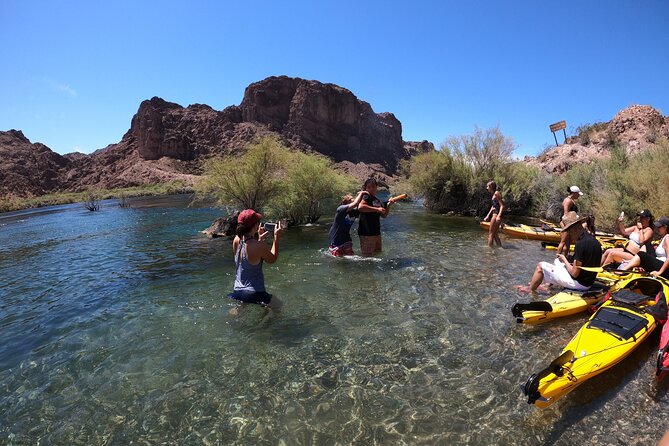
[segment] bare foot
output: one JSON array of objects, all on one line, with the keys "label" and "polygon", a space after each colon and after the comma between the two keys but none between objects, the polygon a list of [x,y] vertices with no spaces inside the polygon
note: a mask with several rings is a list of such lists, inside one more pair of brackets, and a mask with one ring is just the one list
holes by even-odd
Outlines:
[{"label": "bare foot", "polygon": [[515,285],[514,288],[516,288],[519,292],[526,293],[547,293],[550,291],[547,285],[543,284],[542,284],[535,290],[531,290],[530,286],[528,285]]}]

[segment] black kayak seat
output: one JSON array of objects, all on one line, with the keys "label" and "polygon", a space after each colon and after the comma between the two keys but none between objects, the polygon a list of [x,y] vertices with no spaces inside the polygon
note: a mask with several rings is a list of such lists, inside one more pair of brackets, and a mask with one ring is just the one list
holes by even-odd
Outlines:
[{"label": "black kayak seat", "polygon": [[628,289],[624,289],[612,294],[611,299],[615,301],[620,302],[626,303],[632,305],[638,305],[651,299],[648,295],[637,293]]},{"label": "black kayak seat", "polygon": [[604,292],[609,290],[610,287],[602,283],[594,282],[590,288],[586,290],[577,290],[566,287],[564,289],[575,295],[578,295],[582,297],[593,297]]},{"label": "black kayak seat", "polygon": [[601,307],[588,324],[588,328],[598,329],[611,334],[623,340],[627,340],[633,337],[647,325],[648,321],[646,318],[630,313],[626,311],[610,307]]}]

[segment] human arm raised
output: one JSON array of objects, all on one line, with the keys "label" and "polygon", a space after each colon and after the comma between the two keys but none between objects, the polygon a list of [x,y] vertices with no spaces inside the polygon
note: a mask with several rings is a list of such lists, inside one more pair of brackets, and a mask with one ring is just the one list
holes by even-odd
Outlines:
[{"label": "human arm raised", "polygon": [[[364,199],[361,199],[360,204],[359,202],[358,210],[361,212],[368,213],[372,213],[377,212],[375,213],[383,214],[386,210],[382,207],[377,207],[368,205]],[[362,196],[363,198],[365,194],[369,194],[366,192]]]},{"label": "human arm raised", "polygon": [[359,191],[354,201],[349,204],[348,205],[348,210],[350,210],[356,208],[360,204],[362,200],[362,196],[367,192],[363,190],[364,191]]},{"label": "human arm raised", "polygon": [[284,230],[282,226],[281,222],[278,222],[275,228],[274,232],[274,236],[271,247],[265,243],[259,243],[259,253],[261,258],[268,263],[274,263],[278,258],[278,241]]}]

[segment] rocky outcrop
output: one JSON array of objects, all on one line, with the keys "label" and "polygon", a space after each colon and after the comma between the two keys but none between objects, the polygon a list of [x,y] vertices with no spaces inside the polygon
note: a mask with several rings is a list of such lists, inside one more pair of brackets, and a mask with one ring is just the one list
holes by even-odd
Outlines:
[{"label": "rocky outcrop", "polygon": [[337,163],[345,160],[355,163],[377,163],[383,165],[388,173],[393,173],[397,167],[397,163],[403,154],[402,126],[392,113],[376,114],[368,103],[359,100],[347,89],[335,85],[281,76],[269,78],[249,86],[240,107],[243,120],[267,124],[271,130],[277,131],[289,139],[297,139],[314,150],[331,158]]},{"label": "rocky outcrop", "polygon": [[549,173],[563,173],[576,165],[590,163],[596,159],[610,156],[610,149],[613,144],[619,144],[625,148],[629,154],[635,154],[652,147],[659,138],[669,138],[669,117],[664,117],[659,111],[648,105],[633,105],[617,113],[610,122],[581,127],[578,135],[568,138],[564,144],[549,150],[537,157],[526,157],[525,162],[537,166]]},{"label": "rocky outcrop", "polygon": [[224,217],[217,218],[209,227],[201,232],[213,238],[222,237],[234,237],[237,226],[237,220],[239,213],[235,211],[232,215]]},{"label": "rocky outcrop", "polygon": [[186,108],[155,97],[141,104],[137,114],[133,118],[129,135],[143,159],[155,160],[165,156],[187,162],[214,153],[221,153],[242,148],[258,134],[277,133],[290,146],[323,154],[338,162],[346,160],[355,163],[376,163],[382,165],[387,175],[396,171],[398,160],[406,156],[401,135],[401,123],[390,113],[375,114],[368,103],[359,100],[347,89],[331,84],[283,76],[268,78],[247,87],[241,104],[219,112],[205,105],[192,105]]},{"label": "rocky outcrop", "polygon": [[4,132],[0,132],[0,195],[29,196],[42,195],[58,187],[61,183],[61,173],[71,165],[71,160],[52,151],[44,145],[39,143],[32,144],[19,130],[11,130]]},{"label": "rocky outcrop", "polygon": [[[119,142],[88,155],[78,153],[59,156],[41,144],[31,144],[19,131],[1,132],[0,149],[2,154],[0,188],[20,196],[37,195],[52,191],[65,190],[76,191],[92,187],[109,188],[136,186],[179,180],[188,185],[196,181],[201,160],[212,155],[226,155],[240,153],[248,143],[261,136],[275,135],[290,147],[300,150],[320,153],[331,158],[341,168],[361,178],[372,174],[383,180],[395,175],[400,160],[418,152],[434,149],[429,142],[405,143],[402,139],[402,126],[392,113],[375,113],[369,104],[356,98],[349,90],[336,85],[281,76],[268,78],[247,87],[241,104],[218,111],[206,105],[196,104],[185,107],[156,97],[142,102],[132,120],[128,131]],[[18,152],[12,148],[17,145],[22,147]]]}]

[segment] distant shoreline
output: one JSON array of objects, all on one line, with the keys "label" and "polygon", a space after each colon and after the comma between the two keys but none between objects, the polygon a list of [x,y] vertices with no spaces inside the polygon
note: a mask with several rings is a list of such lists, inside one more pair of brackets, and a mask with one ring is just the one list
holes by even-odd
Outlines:
[{"label": "distant shoreline", "polygon": [[132,187],[128,188],[106,189],[98,190],[94,189],[78,192],[61,192],[46,194],[41,196],[28,198],[0,197],[0,213],[50,206],[77,203],[83,203],[92,197],[97,201],[112,199],[117,199],[121,200],[131,198],[147,196],[157,196],[181,194],[191,194],[195,192],[194,188],[177,181],[178,182],[164,183],[153,185]]}]

